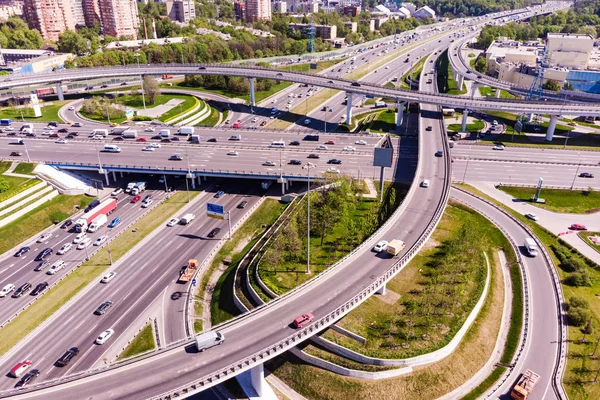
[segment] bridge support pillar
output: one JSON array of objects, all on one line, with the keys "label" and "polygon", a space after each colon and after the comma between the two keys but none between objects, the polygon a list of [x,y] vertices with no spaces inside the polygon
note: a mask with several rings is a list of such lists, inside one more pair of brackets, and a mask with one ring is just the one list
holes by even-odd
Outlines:
[{"label": "bridge support pillar", "polygon": [[545,140],[548,141],[552,141],[558,119],[558,115],[551,115],[547,131]]},{"label": "bridge support pillar", "polygon": [[262,363],[250,369],[251,381],[252,387],[254,388],[259,397],[262,397],[266,392],[265,388],[266,384],[264,374],[264,368]]},{"label": "bridge support pillar", "polygon": [[65,100],[61,82],[57,82],[56,85],[56,92],[58,96],[58,100],[63,101]]},{"label": "bridge support pillar", "polygon": [[113,179],[113,181],[116,181],[117,180],[116,173],[115,171],[112,171]]},{"label": "bridge support pillar", "polygon": [[386,284],[385,284],[379,288],[375,293],[381,295],[385,295],[386,293]]},{"label": "bridge support pillar", "polygon": [[469,110],[464,109],[462,123],[461,132],[466,132],[466,127],[468,119]]},{"label": "bridge support pillar", "polygon": [[400,127],[403,121],[404,108],[405,104],[408,104],[405,102],[401,102],[399,99],[397,103],[398,106],[396,118],[396,127]]},{"label": "bridge support pillar", "polygon": [[120,177],[123,178],[124,176],[123,171],[120,171]]},{"label": "bridge support pillar", "polygon": [[462,90],[462,88],[464,81],[464,76],[459,74],[456,74],[454,75],[457,76],[456,82],[457,80],[457,88],[458,90]]},{"label": "bridge support pillar", "polygon": [[202,178],[199,174],[197,177],[198,185],[201,186],[202,184]]},{"label": "bridge support pillar", "polygon": [[381,167],[380,172],[380,178],[379,183],[380,181],[380,202],[384,201],[383,200],[384,186],[384,179],[385,167]]},{"label": "bridge support pillar", "polygon": [[501,89],[498,89],[497,87],[495,97],[498,98],[502,97],[501,96]]},{"label": "bridge support pillar", "polygon": [[[192,189],[196,189],[196,183],[193,175],[192,174],[188,174],[188,177],[187,175],[186,179],[190,179],[191,181]],[[191,179],[190,177],[191,175]]]},{"label": "bridge support pillar", "polygon": [[477,90],[479,86],[476,82],[473,82],[472,86],[471,87],[471,98],[473,99]]},{"label": "bridge support pillar", "polygon": [[106,184],[106,185],[110,185],[109,176],[108,171],[104,170],[100,170],[103,171],[100,173],[104,173]]},{"label": "bridge support pillar", "polygon": [[250,104],[253,108],[255,105],[255,78],[249,78],[250,90]]},{"label": "bridge support pillar", "polygon": [[346,120],[346,124],[349,125],[351,124],[352,118],[352,104],[353,94],[351,93],[347,93],[347,101]]},{"label": "bridge support pillar", "polygon": [[205,174],[203,177],[204,182],[205,181],[207,180],[207,176]]}]

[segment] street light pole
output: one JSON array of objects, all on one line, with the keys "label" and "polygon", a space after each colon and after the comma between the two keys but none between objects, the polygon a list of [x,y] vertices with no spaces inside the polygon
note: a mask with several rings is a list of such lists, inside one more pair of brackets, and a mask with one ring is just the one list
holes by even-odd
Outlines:
[{"label": "street light pole", "polygon": [[107,249],[109,257],[110,264],[112,267],[113,263],[112,254],[110,248],[110,244],[107,240]]},{"label": "street light pole", "polygon": [[[577,166],[576,172],[573,179],[571,187],[571,190],[573,190],[576,179],[578,175],[578,172],[581,164],[581,160],[580,162],[579,160],[578,168]],[[578,159],[580,160],[580,153],[579,151],[578,154]]]},{"label": "street light pole", "polygon": [[188,181],[189,177],[191,174],[189,162],[189,158],[188,149],[186,145],[185,150],[185,152],[187,164],[186,184],[186,188],[188,200],[188,204],[190,201],[189,185]]},{"label": "street light pole", "polygon": [[139,60],[140,55],[139,53],[135,53],[134,56],[135,56],[137,61],[140,78],[140,80],[142,96],[144,110],[146,110],[145,98],[144,91],[143,80],[140,67]]},{"label": "street light pole", "polygon": [[231,220],[231,218],[230,211],[227,212],[228,218],[229,233],[228,240],[231,240],[232,238]]},{"label": "street light pole", "polygon": [[303,167],[307,169],[308,186],[307,189],[307,257],[306,274],[310,274],[310,168],[315,166],[309,162]]}]

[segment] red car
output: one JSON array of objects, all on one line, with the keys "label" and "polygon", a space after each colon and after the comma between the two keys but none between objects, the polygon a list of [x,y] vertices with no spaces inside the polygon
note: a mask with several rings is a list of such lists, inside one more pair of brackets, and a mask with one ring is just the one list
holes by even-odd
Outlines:
[{"label": "red car", "polygon": [[306,313],[296,318],[293,322],[293,326],[296,328],[300,328],[310,323],[314,318],[314,316],[310,313]]},{"label": "red car", "polygon": [[147,142],[147,138],[143,137],[140,137],[136,139],[136,141],[141,142]]},{"label": "red car", "polygon": [[137,195],[133,197],[131,201],[131,203],[137,203],[141,198],[141,196]]},{"label": "red car", "polygon": [[9,374],[11,377],[18,378],[33,364],[30,360],[25,360],[22,362],[17,364],[10,370]]},{"label": "red car", "polygon": [[574,230],[587,230],[586,226],[581,224],[572,224],[569,228],[569,229]]},{"label": "red car", "polygon": [[332,140],[330,140],[324,143],[327,145],[335,145],[335,142]]}]

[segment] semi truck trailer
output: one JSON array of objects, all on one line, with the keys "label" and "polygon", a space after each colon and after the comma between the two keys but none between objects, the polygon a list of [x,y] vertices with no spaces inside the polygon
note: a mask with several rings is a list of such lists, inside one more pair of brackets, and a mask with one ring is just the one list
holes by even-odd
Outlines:
[{"label": "semi truck trailer", "polygon": [[117,206],[117,202],[115,198],[105,200],[98,205],[82,215],[75,223],[75,228],[76,232],[85,232],[96,217],[103,214],[106,216],[115,210]]}]

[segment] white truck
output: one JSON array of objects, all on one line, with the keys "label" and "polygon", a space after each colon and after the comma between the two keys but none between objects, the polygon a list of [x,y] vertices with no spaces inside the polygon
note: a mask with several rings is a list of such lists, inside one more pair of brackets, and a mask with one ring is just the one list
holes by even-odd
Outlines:
[{"label": "white truck", "polygon": [[137,131],[133,130],[127,130],[123,132],[122,132],[121,136],[124,138],[137,138]]},{"label": "white truck", "polygon": [[107,223],[108,219],[107,215],[106,214],[102,214],[94,218],[94,219],[89,226],[87,230],[87,231],[91,233],[95,232],[102,226]]},{"label": "white truck", "polygon": [[158,134],[162,137],[169,137],[171,135],[171,131],[168,129],[161,129]]},{"label": "white truck", "polygon": [[181,126],[177,132],[178,135],[193,135],[195,131],[194,128],[194,127],[185,126]]},{"label": "white truck", "polygon": [[146,182],[144,181],[139,181],[141,182],[137,182],[133,188],[131,190],[131,195],[137,195],[146,190]]},{"label": "white truck", "polygon": [[526,238],[524,244],[525,247],[529,256],[534,257],[538,256],[538,248],[537,244],[534,240],[533,238]]},{"label": "white truck", "polygon": [[130,193],[133,188],[135,187],[136,183],[137,182],[129,182],[125,190],[126,193]]},{"label": "white truck", "polygon": [[189,214],[185,214],[180,220],[180,222],[182,225],[186,225],[190,223],[195,219],[195,215],[191,213],[187,213]]},{"label": "white truck", "polygon": [[223,343],[225,339],[223,334],[217,331],[211,331],[200,334],[196,336],[196,346],[198,351],[202,352],[207,349],[212,347]]},{"label": "white truck", "polygon": [[106,129],[94,129],[92,132],[93,136],[100,136],[104,138],[107,136],[108,136],[108,130]]},{"label": "white truck", "polygon": [[390,241],[386,249],[387,253],[391,255],[392,257],[396,256],[404,249],[405,245],[406,244],[402,241],[397,239],[393,239],[395,240]]},{"label": "white truck", "polygon": [[127,126],[118,126],[113,128],[112,128],[110,132],[111,135],[119,135],[128,130],[129,130],[129,127]]}]

